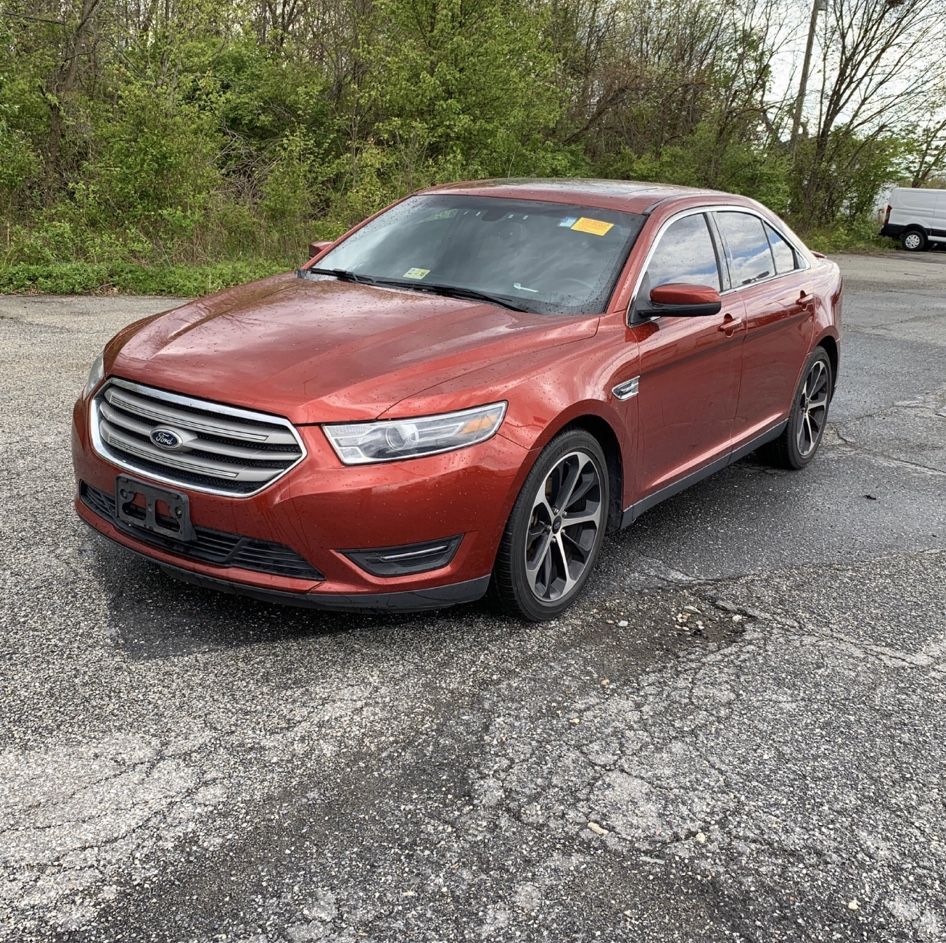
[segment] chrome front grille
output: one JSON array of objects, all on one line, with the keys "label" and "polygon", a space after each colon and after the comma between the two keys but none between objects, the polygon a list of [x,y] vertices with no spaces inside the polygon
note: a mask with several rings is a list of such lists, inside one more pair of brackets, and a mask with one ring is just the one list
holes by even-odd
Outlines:
[{"label": "chrome front grille", "polygon": [[93,399],[91,428],[95,450],[103,457],[124,468],[161,481],[201,491],[246,496],[264,489],[300,461],[306,455],[303,443],[294,427],[285,419],[171,393],[118,379],[109,380]]}]

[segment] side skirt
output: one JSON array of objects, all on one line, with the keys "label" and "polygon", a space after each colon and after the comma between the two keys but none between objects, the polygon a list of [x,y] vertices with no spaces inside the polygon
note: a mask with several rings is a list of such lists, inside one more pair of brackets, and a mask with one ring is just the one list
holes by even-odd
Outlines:
[{"label": "side skirt", "polygon": [[623,512],[621,523],[622,528],[629,526],[643,513],[661,502],[678,494],[700,481],[713,475],[749,454],[765,444],[778,438],[789,423],[787,419],[774,427],[751,440],[732,452],[717,459],[691,473],[679,480],[644,497],[627,508]]}]

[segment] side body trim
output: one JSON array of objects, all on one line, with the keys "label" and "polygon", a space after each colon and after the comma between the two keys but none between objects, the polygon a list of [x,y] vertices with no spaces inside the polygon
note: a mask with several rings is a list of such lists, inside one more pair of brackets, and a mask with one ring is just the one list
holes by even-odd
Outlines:
[{"label": "side body trim", "polygon": [[637,395],[639,388],[639,376],[612,387],[612,393],[618,400],[626,400]]},{"label": "side body trim", "polygon": [[691,486],[723,469],[754,451],[761,446],[777,438],[787,426],[789,420],[784,420],[776,426],[754,438],[737,449],[715,460],[680,479],[642,498],[624,510],[621,522],[622,529],[629,526],[642,514],[659,503],[682,492]]}]

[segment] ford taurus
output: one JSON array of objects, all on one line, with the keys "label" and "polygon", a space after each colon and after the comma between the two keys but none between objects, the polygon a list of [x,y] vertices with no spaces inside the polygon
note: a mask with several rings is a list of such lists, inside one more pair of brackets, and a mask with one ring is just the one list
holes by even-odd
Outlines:
[{"label": "ford taurus", "polygon": [[489,592],[511,613],[535,621],[553,618],[575,600],[592,572],[607,533],[627,526],[651,506],[757,449],[777,465],[801,470],[817,453],[838,373],[842,284],[836,264],[809,250],[778,217],[750,199],[722,193],[631,182],[512,180],[446,185],[415,193],[362,223],[332,244],[316,244],[303,268],[192,302],[123,328],[95,362],[74,411],[73,442],[77,512],[93,529],[186,579],[271,600],[325,608],[424,609],[471,601]]}]

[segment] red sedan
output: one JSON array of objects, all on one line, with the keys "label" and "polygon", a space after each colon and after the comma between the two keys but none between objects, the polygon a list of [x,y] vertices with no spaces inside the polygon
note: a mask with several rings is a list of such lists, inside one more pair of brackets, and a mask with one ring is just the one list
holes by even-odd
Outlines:
[{"label": "red sedan", "polygon": [[762,446],[774,463],[800,469],[813,459],[822,437],[838,371],[841,282],[837,265],[808,250],[778,217],[750,199],[714,192],[630,182],[533,180],[468,183],[431,188],[400,201],[319,250],[302,269],[202,299],[126,327],[107,345],[74,409],[73,445],[78,513],[94,529],[187,580],[277,601],[326,608],[423,609],[476,600],[491,589],[504,608],[529,620],[551,619],[573,602],[592,572],[606,532],[629,525],[646,509]]}]

